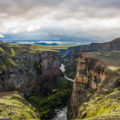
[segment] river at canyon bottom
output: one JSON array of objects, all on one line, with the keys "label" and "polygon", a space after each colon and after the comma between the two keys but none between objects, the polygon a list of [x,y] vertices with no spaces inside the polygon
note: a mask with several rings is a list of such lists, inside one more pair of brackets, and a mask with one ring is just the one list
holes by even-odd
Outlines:
[{"label": "river at canyon bottom", "polygon": [[60,110],[59,109],[55,110],[57,114],[56,115],[52,120],[67,120],[67,107],[64,108]]}]

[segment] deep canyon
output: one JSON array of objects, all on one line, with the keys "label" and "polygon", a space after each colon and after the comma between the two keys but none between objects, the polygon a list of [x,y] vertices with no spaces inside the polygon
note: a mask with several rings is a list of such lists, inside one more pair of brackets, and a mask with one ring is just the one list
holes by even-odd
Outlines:
[{"label": "deep canyon", "polygon": [[[118,38],[110,42],[102,43],[93,43],[89,45],[84,45],[72,47],[65,49],[46,49],[41,46],[37,45],[32,45],[10,44],[0,42],[0,106],[0,116],[8,117],[12,120],[18,119],[19,120],[29,120],[33,119],[38,120],[83,120],[120,120],[120,39]],[[60,68],[62,63],[62,66],[63,72]],[[58,112],[55,111],[58,109]]]}]

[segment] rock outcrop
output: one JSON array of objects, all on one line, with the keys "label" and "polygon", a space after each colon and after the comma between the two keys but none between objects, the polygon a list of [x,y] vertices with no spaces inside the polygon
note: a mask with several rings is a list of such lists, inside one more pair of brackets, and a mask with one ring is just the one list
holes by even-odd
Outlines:
[{"label": "rock outcrop", "polygon": [[61,75],[61,73],[60,68],[59,70],[60,64],[59,53],[50,51],[34,52],[29,48],[32,46],[26,45],[14,45],[2,43],[0,45],[0,90],[1,92],[6,91],[18,91],[23,93],[26,95],[30,95],[35,94],[33,95],[40,93],[45,92],[45,90],[49,90],[48,91],[56,87],[56,77]]},{"label": "rock outcrop", "polygon": [[[73,73],[75,74],[76,73],[77,61],[78,63],[77,58],[81,55],[79,54],[84,53],[88,52],[86,53],[90,52],[88,53],[93,52],[103,52],[101,53],[102,55],[105,54],[106,56],[107,52],[113,51],[115,53],[113,53],[113,57],[115,56],[114,54],[119,54],[117,51],[120,51],[120,38],[116,38],[118,39],[115,39],[109,42],[101,43],[92,43],[88,45],[87,45],[76,46],[70,47],[66,50],[62,50],[60,51],[60,55],[62,55],[64,60],[64,63],[66,67],[66,73],[70,73],[73,74]],[[116,53],[115,52],[115,50],[117,52]],[[112,55],[111,56],[112,58]]]},{"label": "rock outcrop", "polygon": [[120,99],[119,101],[120,93],[120,76],[119,72],[114,71],[110,70],[108,65],[106,65],[104,61],[99,60],[90,54],[81,54],[78,60],[77,69],[77,73],[74,82],[73,86],[73,90],[70,102],[68,106],[68,119],[71,120],[76,119],[81,119],[100,120],[119,120],[120,118]]}]

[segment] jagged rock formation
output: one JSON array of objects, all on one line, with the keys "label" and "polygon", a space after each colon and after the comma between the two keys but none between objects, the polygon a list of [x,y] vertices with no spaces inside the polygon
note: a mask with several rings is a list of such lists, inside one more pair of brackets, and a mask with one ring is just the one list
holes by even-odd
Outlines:
[{"label": "jagged rock formation", "polygon": [[119,69],[116,71],[112,69],[108,69],[110,68],[108,64],[106,65],[105,61],[102,61],[98,59],[91,54],[81,54],[78,61],[77,68],[77,73],[74,82],[73,86],[73,90],[70,103],[69,102],[68,109],[68,119],[71,120],[75,119],[78,120],[82,119],[99,120],[119,120],[120,118],[120,98],[119,100],[120,94],[120,76]]}]

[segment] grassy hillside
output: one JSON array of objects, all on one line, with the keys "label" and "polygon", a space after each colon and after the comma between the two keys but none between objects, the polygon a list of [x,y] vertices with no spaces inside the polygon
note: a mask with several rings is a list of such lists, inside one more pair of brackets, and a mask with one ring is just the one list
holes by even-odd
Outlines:
[{"label": "grassy hillside", "polygon": [[113,51],[107,51],[95,52],[91,53],[95,55],[95,57],[96,57],[100,59],[106,63],[107,65],[120,66],[120,51],[116,50],[111,50]]},{"label": "grassy hillside", "polygon": [[[89,102],[85,102],[81,105],[83,106],[80,106],[79,111],[83,111],[81,116],[85,119],[82,120],[119,120],[120,116],[120,88],[115,88],[114,90],[108,93],[99,95],[96,93]],[[78,120],[80,119],[75,119]]]},{"label": "grassy hillside", "polygon": [[40,120],[39,115],[36,110],[35,107],[34,107],[26,101],[22,94],[21,94],[17,92],[8,92],[4,93],[1,93],[0,96],[0,117],[7,117],[11,119],[12,120],[32,120],[30,119]]}]

